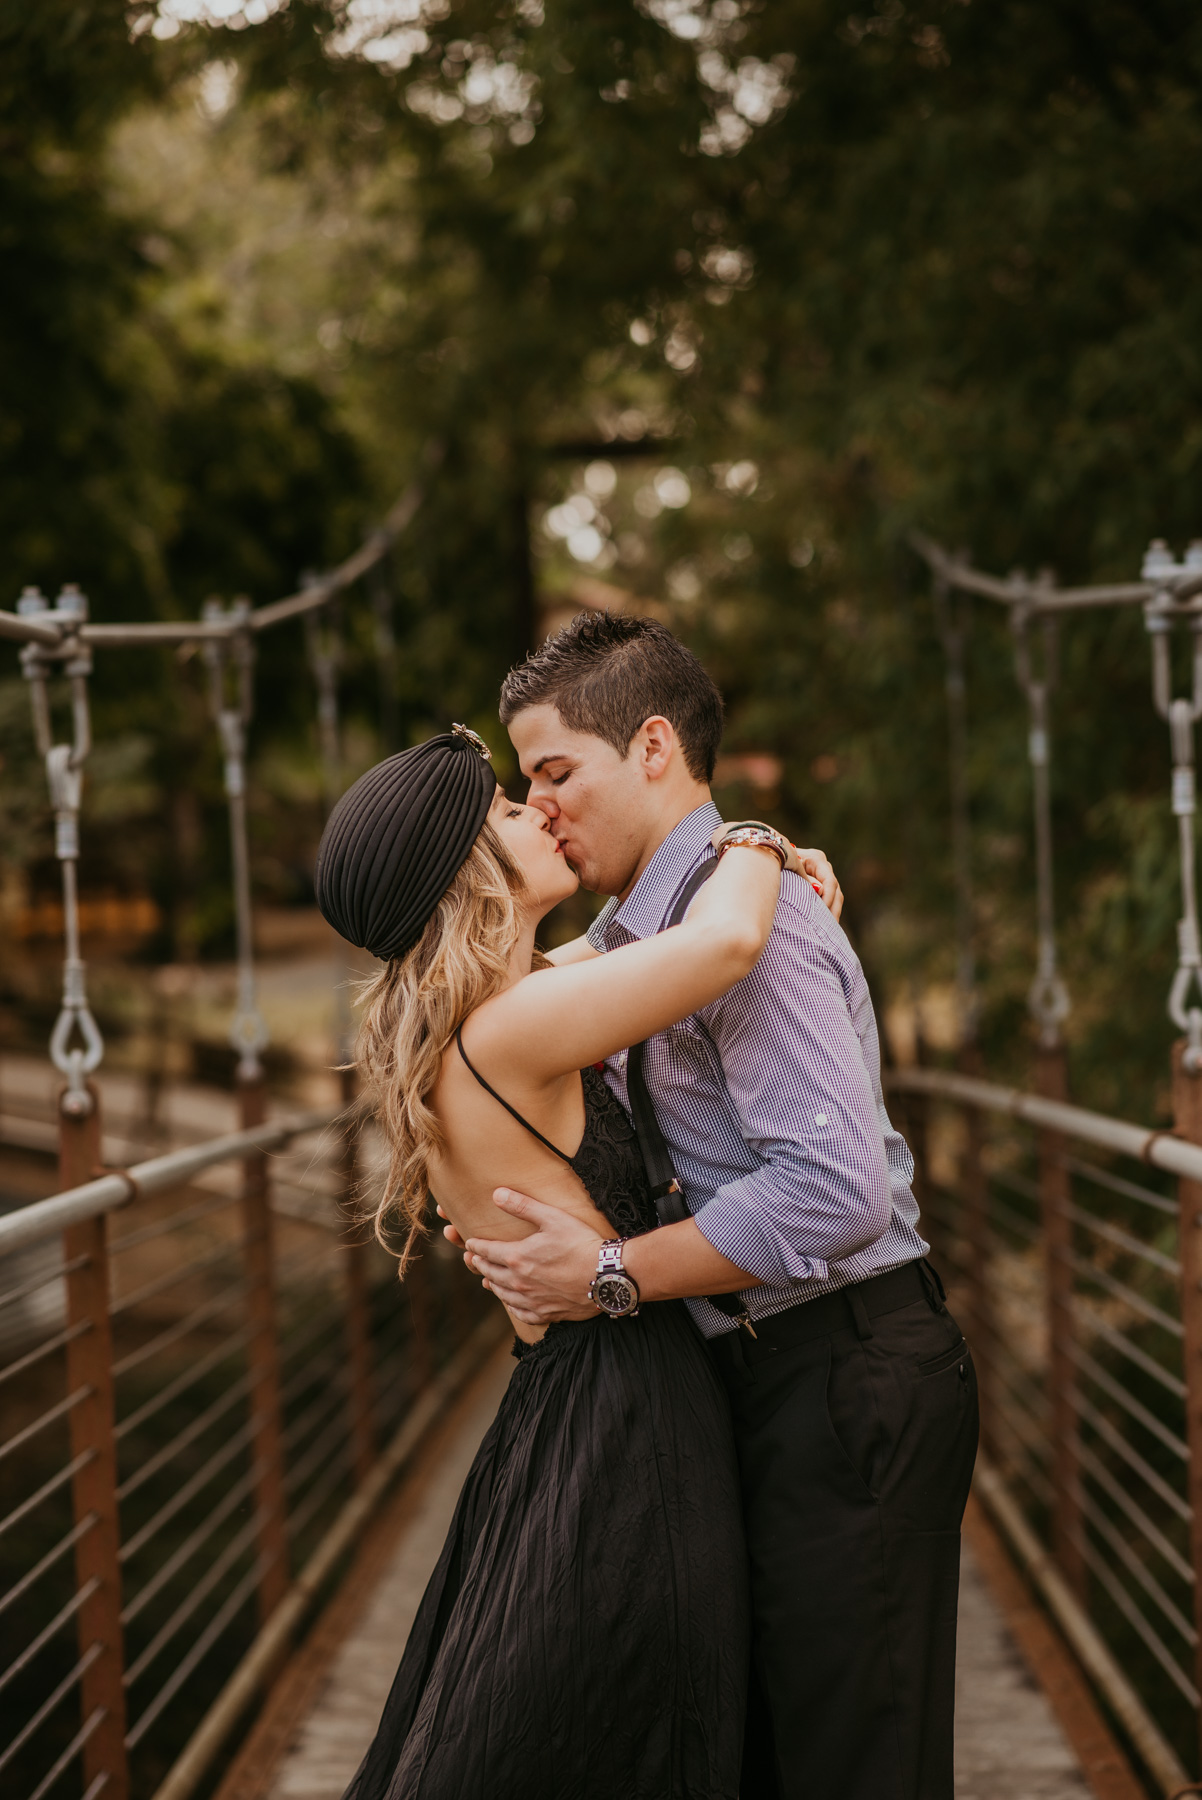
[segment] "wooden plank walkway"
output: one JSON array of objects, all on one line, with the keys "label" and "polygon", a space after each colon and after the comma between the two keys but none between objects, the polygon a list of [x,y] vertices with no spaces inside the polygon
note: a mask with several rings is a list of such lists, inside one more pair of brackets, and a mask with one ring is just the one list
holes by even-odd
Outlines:
[{"label": "wooden plank walkway", "polygon": [[[215,1800],[339,1800],[374,1731],[422,1591],[438,1555],[459,1488],[504,1390],[513,1363],[505,1350],[493,1357],[449,1413],[418,1467],[369,1534],[347,1582],[279,1682],[268,1707],[227,1774]],[[1142,1794],[1070,1660],[1028,1596],[984,1517],[974,1505],[967,1524],[962,1587],[957,1705],[956,1800],[1138,1800]]]},{"label": "wooden plank walkway", "polygon": [[363,1610],[354,1632],[344,1641],[330,1669],[326,1685],[298,1731],[267,1792],[271,1800],[339,1800],[374,1733],[420,1599],[441,1550],[455,1502],[477,1448],[497,1408],[513,1365],[507,1345],[469,1392],[437,1464],[431,1469],[392,1558]]},{"label": "wooden plank walkway", "polygon": [[956,1800],[1091,1800],[1092,1792],[1078,1759],[1010,1633],[970,1545],[965,1547],[962,1563],[957,1672]]}]

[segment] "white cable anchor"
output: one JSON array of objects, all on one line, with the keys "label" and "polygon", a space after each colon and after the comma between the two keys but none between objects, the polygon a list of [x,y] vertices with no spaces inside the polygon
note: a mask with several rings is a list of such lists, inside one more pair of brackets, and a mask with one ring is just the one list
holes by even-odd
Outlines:
[{"label": "white cable anchor", "polygon": [[[1202,572],[1202,543],[1191,543],[1183,562],[1176,562],[1163,541],[1154,539],[1143,561],[1142,578],[1156,584],[1157,591],[1144,607],[1145,624],[1152,641],[1154,702],[1158,713],[1169,722],[1172,757],[1172,809],[1178,823],[1182,902],[1182,916],[1178,924],[1178,963],[1166,1007],[1173,1022],[1188,1036],[1182,1064],[1191,1074],[1202,1070],[1202,943],[1198,920],[1195,829],[1196,795],[1194,725],[1202,713],[1202,616],[1177,598],[1177,588]],[[1177,618],[1187,618],[1193,636],[1192,699],[1172,698],[1171,633]],[[1195,1004],[1189,1004],[1191,989],[1196,989]]]},{"label": "white cable anchor", "polygon": [[[103,1061],[104,1041],[88,1005],[85,965],[81,957],[78,906],[79,815],[82,801],[83,764],[92,747],[87,685],[92,666],[90,651],[79,643],[75,630],[87,619],[87,598],[74,584],[64,586],[52,610],[37,588],[26,588],[17,604],[22,616],[47,615],[64,626],[61,647],[27,644],[20,656],[24,675],[29,684],[37,749],[44,758],[55,821],[55,853],[62,870],[64,929],[62,1005],[50,1039],[49,1053],[54,1067],[65,1076],[67,1085],[60,1103],[63,1113],[83,1118],[94,1110],[86,1079]],[[48,686],[53,665],[60,664],[71,686],[73,743],[54,745]],[[70,1043],[77,1030],[83,1046]]]}]

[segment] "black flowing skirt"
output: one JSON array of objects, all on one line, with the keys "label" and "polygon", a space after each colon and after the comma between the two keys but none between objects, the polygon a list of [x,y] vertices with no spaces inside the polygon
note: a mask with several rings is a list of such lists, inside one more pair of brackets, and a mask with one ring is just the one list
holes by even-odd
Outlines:
[{"label": "black flowing skirt", "polygon": [[536,1346],[521,1347],[518,1366],[463,1488],[444,1549],[423,1599],[374,1740],[344,1800],[673,1800],[737,1800],[748,1655],[748,1581],[735,1457],[726,1400],[683,1305],[647,1304],[636,1319],[558,1324]]}]

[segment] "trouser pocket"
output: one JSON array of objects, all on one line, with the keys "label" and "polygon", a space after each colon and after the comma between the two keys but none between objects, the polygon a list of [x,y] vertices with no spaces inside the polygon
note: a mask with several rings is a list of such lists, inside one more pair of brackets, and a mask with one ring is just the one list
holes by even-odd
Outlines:
[{"label": "trouser pocket", "polygon": [[920,1379],[940,1374],[949,1367],[968,1363],[971,1357],[966,1340],[961,1336],[954,1344],[932,1356],[918,1361],[918,1370]]}]

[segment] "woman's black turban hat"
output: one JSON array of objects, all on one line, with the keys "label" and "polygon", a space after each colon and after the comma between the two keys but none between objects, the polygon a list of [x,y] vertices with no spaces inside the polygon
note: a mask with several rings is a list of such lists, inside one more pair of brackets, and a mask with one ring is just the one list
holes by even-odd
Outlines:
[{"label": "woman's black turban hat", "polygon": [[316,899],[325,919],[347,940],[385,961],[405,954],[415,945],[439,902],[466,859],[485,821],[497,784],[486,747],[476,734],[457,725],[451,733],[438,736],[376,764],[353,784],[334,806],[321,839],[315,873]]}]

